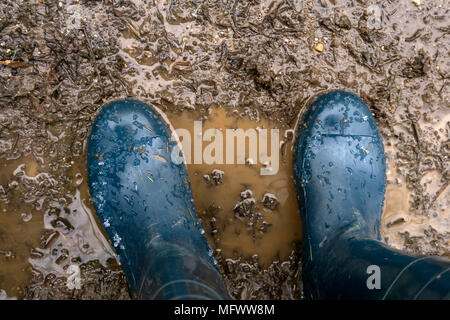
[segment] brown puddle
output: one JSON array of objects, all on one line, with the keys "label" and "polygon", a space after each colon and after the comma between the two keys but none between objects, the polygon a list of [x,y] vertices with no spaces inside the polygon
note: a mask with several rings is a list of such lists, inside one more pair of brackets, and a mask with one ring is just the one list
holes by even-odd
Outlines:
[{"label": "brown puddle", "polygon": [[414,237],[421,238],[431,228],[444,235],[450,228],[450,219],[449,200],[450,190],[445,185],[441,186],[442,175],[436,170],[430,171],[424,174],[421,179],[421,184],[424,189],[424,194],[434,199],[431,204],[427,209],[428,215],[415,214],[411,209],[412,193],[405,179],[398,171],[394,162],[391,157],[393,150],[393,146],[386,146],[385,149],[387,157],[387,170],[386,174],[387,184],[384,205],[384,210],[381,223],[381,232],[383,240],[392,247],[399,249],[404,249],[405,245],[405,233],[410,237]]},{"label": "brown puddle", "polygon": [[37,166],[36,162],[26,161],[19,161],[15,160],[1,163],[0,168],[0,195],[4,194],[7,187],[11,190],[8,194],[10,202],[0,202],[0,282],[2,285],[2,289],[6,290],[10,295],[17,295],[21,293],[22,288],[30,279],[28,258],[31,250],[38,246],[40,234],[43,227],[42,211],[38,210],[31,202],[26,202],[22,201],[19,186],[21,180],[20,176],[26,175],[31,179],[38,179]]},{"label": "brown puddle", "polygon": [[[285,138],[286,129],[280,128],[280,140],[286,139],[286,144],[280,144],[280,164],[277,174],[271,175],[260,175],[262,164],[254,158],[245,164],[188,164],[188,170],[196,209],[204,227],[209,241],[216,249],[220,249],[223,258],[236,259],[240,257],[249,258],[257,253],[261,266],[266,267],[276,260],[285,260],[297,246],[301,239],[302,232],[296,196],[292,176],[293,172],[291,147],[293,143]],[[272,122],[250,115],[233,113],[233,109],[215,108],[203,122],[203,133],[208,129],[221,129],[225,140],[225,129],[239,128],[244,130],[262,128],[271,129],[280,126]],[[193,138],[194,122],[203,118],[191,111],[180,114],[167,115],[175,129],[188,129]],[[212,142],[203,142],[203,151],[208,145]],[[246,145],[246,158],[248,161],[248,139]],[[268,139],[268,150],[270,150],[270,139]],[[224,163],[226,156],[224,150]]]},{"label": "brown puddle", "polygon": [[[2,285],[0,289],[5,290],[7,296],[24,296],[23,288],[28,285],[33,276],[39,274],[43,277],[52,274],[58,277],[66,277],[70,275],[67,268],[72,264],[77,265],[83,261],[99,260],[102,264],[106,264],[107,259],[115,256],[101,229],[96,222],[93,208],[85,179],[85,159],[78,159],[65,164],[70,168],[67,177],[72,182],[72,186],[66,185],[62,186],[66,193],[64,198],[47,198],[46,193],[50,189],[57,190],[59,183],[48,172],[47,159],[30,155],[14,160],[6,161],[1,164],[0,179],[1,192],[8,195],[8,201],[0,202],[0,281]],[[76,194],[70,194],[74,189]]]}]

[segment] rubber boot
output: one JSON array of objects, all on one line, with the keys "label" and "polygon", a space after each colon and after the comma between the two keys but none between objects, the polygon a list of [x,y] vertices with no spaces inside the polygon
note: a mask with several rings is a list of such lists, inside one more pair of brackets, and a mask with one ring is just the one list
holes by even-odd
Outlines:
[{"label": "rubber boot", "polygon": [[185,164],[172,161],[171,153],[177,145],[177,141],[171,141],[171,132],[159,112],[154,108],[142,102],[127,99],[112,102],[103,107],[96,119],[89,140],[87,163],[89,188],[97,215],[105,230],[119,258],[127,278],[132,296],[138,299],[229,299],[228,295],[221,277],[211,248],[206,239],[195,210],[188,176]]},{"label": "rubber boot", "polygon": [[297,132],[294,156],[294,173],[304,233],[302,258],[303,264],[302,274],[305,297],[309,299],[443,299],[448,298],[450,288],[449,273],[450,261],[444,258],[407,255],[399,251],[391,249],[381,241],[379,229],[385,192],[385,173],[386,169],[383,143],[373,116],[362,100],[352,93],[335,91],[320,96],[312,103],[300,120],[300,126]]}]

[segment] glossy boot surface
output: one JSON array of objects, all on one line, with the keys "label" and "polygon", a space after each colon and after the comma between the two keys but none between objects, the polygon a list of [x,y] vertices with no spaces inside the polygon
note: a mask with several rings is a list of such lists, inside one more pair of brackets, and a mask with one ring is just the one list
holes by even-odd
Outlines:
[{"label": "glossy boot surface", "polygon": [[372,115],[362,100],[353,94],[340,91],[335,91],[318,97],[311,105],[301,120],[296,142],[294,172],[301,209],[302,220],[305,224],[305,246],[311,258],[339,234],[353,230],[370,238],[380,239],[379,229],[385,190],[385,158],[382,140]]},{"label": "glossy boot surface", "polygon": [[362,100],[354,94],[341,91],[335,91],[320,96],[312,102],[307,111],[300,120],[294,155],[294,173],[304,233],[302,258],[303,266],[302,275],[306,299],[448,299],[450,290],[449,271],[450,263],[448,259],[436,257],[412,256],[390,248],[380,241],[380,225],[385,189],[385,158],[382,139],[372,114]]},{"label": "glossy boot surface", "polygon": [[161,116],[154,108],[139,101],[126,99],[112,102],[105,106],[95,120],[89,140],[87,164],[90,191],[97,215],[107,233],[125,271],[133,297],[143,299],[219,299],[228,297],[210,246],[206,239],[195,210],[188,175],[184,163],[178,164],[172,160],[171,155],[177,144],[170,139],[171,133],[166,123]]}]

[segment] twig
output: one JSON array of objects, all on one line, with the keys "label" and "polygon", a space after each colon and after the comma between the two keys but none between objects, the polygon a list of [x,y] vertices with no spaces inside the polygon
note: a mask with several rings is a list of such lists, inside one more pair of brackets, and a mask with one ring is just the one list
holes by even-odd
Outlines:
[{"label": "twig", "polygon": [[236,36],[239,36],[239,34],[236,28],[237,26],[236,17],[236,13],[237,5],[239,1],[240,0],[235,0],[233,5],[231,17],[232,19],[232,24],[231,26]]},{"label": "twig", "polygon": [[124,18],[122,19],[126,25],[134,35],[137,39],[138,40],[142,39],[141,38],[140,34],[139,33],[129,21]]},{"label": "twig", "polygon": [[431,200],[429,207],[428,205],[428,208],[432,208],[431,207],[438,198],[448,186],[449,185],[449,181],[448,180],[444,183],[445,184],[438,189],[440,190],[438,190],[433,198],[432,202]]},{"label": "twig", "polygon": [[10,68],[16,69],[19,68],[23,68],[27,66],[28,65],[20,61],[14,61],[14,59],[12,60],[8,60],[0,61],[0,65],[2,65],[6,66]]},{"label": "twig", "polygon": [[17,134],[17,136],[11,149],[11,152],[14,152],[16,148],[18,141],[20,137],[20,134]]},{"label": "twig", "polygon": [[286,0],[286,1],[291,9],[296,13],[297,13],[297,11],[295,7],[291,1],[290,0]]}]

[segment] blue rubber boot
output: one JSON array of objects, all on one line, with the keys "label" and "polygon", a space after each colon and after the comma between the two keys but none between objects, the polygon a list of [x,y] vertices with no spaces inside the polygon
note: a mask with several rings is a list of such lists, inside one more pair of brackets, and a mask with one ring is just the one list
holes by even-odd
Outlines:
[{"label": "blue rubber boot", "polygon": [[188,175],[184,163],[176,164],[171,158],[172,149],[176,147],[176,143],[170,140],[171,132],[159,113],[149,105],[133,100],[122,100],[112,102],[103,107],[96,119],[89,140],[87,163],[89,184],[90,191],[97,215],[111,241],[123,267],[133,297],[139,299],[229,299],[210,246],[205,237],[194,207]]},{"label": "blue rubber boot", "polygon": [[373,116],[362,100],[354,94],[341,91],[335,91],[320,96],[312,103],[301,119],[296,138],[294,157],[294,173],[304,233],[302,258],[303,266],[302,274],[305,296],[309,299],[444,299],[449,297],[450,288],[449,273],[450,261],[444,258],[407,255],[399,251],[391,249],[380,241],[380,225],[385,189],[385,157],[383,143]]}]

